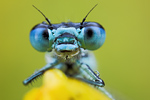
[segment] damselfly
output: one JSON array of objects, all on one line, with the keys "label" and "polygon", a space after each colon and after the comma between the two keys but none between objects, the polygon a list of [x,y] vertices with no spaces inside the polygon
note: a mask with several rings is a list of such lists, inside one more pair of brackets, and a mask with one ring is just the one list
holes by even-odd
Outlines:
[{"label": "damselfly", "polygon": [[75,23],[71,22],[65,23],[63,22],[59,24],[51,24],[51,23],[45,15],[38,9],[34,6],[33,7],[37,9],[45,18],[48,23],[44,22],[39,24],[32,28],[31,32],[30,33],[30,40],[31,44],[37,51],[44,52],[49,52],[46,56],[48,64],[44,66],[44,67],[37,71],[28,78],[22,82],[24,83],[22,84],[26,85],[36,78],[41,75],[46,71],[52,68],[57,68],[63,71],[68,77],[72,77],[80,80],[86,82],[95,86],[102,87],[105,85],[103,80],[99,77],[99,73],[97,71],[96,73],[91,69],[94,65],[95,60],[92,53],[91,53],[87,50],[95,50],[101,47],[103,44],[105,40],[105,31],[103,27],[99,23],[95,22],[85,22],[86,19],[88,15],[97,5],[95,5],[88,13],[83,20],[79,23]]}]

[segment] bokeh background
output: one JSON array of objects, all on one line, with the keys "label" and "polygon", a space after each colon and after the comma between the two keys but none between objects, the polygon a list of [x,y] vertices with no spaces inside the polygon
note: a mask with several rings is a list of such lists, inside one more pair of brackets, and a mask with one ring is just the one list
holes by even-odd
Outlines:
[{"label": "bokeh background", "polygon": [[29,33],[31,28],[36,24],[40,23],[44,21],[44,17],[37,11],[32,7],[32,3],[39,8],[51,21],[53,23],[67,22],[69,20],[73,22],[81,22],[83,18],[87,13],[94,5],[98,3],[98,5],[90,14],[87,19],[87,21],[94,21],[98,22],[103,25],[106,30],[107,35],[105,44],[98,50],[94,51],[97,59],[101,76],[104,80],[106,84],[106,88],[110,91],[117,100],[150,100],[150,85],[150,46],[150,0],[4,0],[0,2],[0,100],[22,100],[24,94],[32,88],[41,85],[41,81],[40,79],[32,85],[27,86],[23,86],[22,81],[34,72],[35,70],[40,68],[45,65],[44,54],[37,51],[32,48],[29,41]]}]

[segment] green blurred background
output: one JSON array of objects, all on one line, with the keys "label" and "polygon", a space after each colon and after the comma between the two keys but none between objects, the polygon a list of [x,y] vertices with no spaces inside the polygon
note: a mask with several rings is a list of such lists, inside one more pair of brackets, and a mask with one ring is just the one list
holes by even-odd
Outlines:
[{"label": "green blurred background", "polygon": [[31,46],[29,40],[29,34],[30,30],[35,24],[40,23],[44,21],[44,17],[32,7],[32,3],[39,8],[51,21],[53,23],[67,22],[69,19],[73,22],[80,22],[87,13],[94,5],[98,3],[98,5],[91,13],[88,17],[86,21],[94,21],[98,22],[103,25],[106,30],[107,35],[105,44],[98,50],[93,52],[97,55],[96,56],[101,74],[102,79],[104,79],[107,88],[114,96],[118,100],[150,100],[149,92],[150,88],[150,82],[149,78],[150,74],[150,38],[150,1],[148,0],[4,0],[0,2],[0,55],[0,100],[22,100],[24,94],[32,88],[41,85],[41,80],[38,81],[31,86],[23,86],[22,81],[34,72],[35,70],[40,68],[45,65],[44,54],[36,51]]}]

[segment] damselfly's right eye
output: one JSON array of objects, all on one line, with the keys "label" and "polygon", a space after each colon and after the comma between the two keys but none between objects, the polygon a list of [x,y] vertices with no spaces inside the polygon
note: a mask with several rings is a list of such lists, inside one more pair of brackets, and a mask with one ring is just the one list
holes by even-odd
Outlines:
[{"label": "damselfly's right eye", "polygon": [[82,48],[90,50],[95,50],[101,47],[103,44],[105,40],[106,35],[105,34],[105,30],[101,27],[100,26],[98,23],[94,23],[91,22],[87,23],[87,25],[85,27],[84,26],[78,36],[78,40],[80,41],[81,45]]},{"label": "damselfly's right eye", "polygon": [[53,36],[51,30],[45,27],[38,27],[36,28],[36,27],[32,29],[34,30],[31,30],[30,35],[30,41],[32,46],[37,50],[41,52],[50,51],[52,48]]}]

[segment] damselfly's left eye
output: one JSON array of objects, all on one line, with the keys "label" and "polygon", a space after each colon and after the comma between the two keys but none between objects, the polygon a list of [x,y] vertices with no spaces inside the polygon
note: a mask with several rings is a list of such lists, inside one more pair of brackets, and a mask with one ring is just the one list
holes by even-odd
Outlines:
[{"label": "damselfly's left eye", "polygon": [[95,26],[87,26],[83,28],[81,33],[83,37],[82,36],[83,42],[81,44],[83,48],[90,50],[95,50],[102,46],[105,40],[105,30],[103,28]]}]

